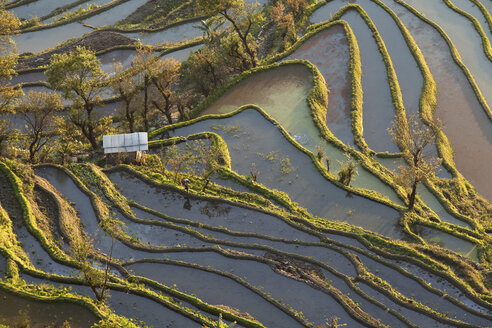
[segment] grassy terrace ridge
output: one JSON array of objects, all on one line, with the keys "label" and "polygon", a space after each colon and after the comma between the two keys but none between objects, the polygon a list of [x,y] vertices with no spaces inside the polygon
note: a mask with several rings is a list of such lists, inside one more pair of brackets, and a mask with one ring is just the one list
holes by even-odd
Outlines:
[{"label": "grassy terrace ridge", "polygon": [[[273,199],[273,200],[292,212],[296,212],[304,217],[308,218],[309,222],[312,222],[316,224],[323,222],[323,225],[318,227],[323,227],[328,221],[318,221],[311,217],[304,209],[299,209],[296,205],[292,206],[291,202],[287,196],[283,194],[278,194],[278,196],[274,190],[273,193],[266,188],[257,183],[254,183],[245,177],[238,176],[233,172],[228,172],[227,175],[234,180],[246,186],[251,190],[254,190],[269,199]],[[483,234],[470,233],[468,229],[459,228],[455,226],[446,225],[448,226],[442,228],[445,232],[450,233],[458,237],[475,242],[482,243],[482,241],[474,238],[474,236],[480,239],[483,238]],[[329,224],[335,224],[333,228],[348,232],[350,231],[354,232],[355,227],[351,227],[347,230],[343,223],[333,223],[335,222]],[[428,221],[423,220],[417,216],[413,216],[410,218],[414,223],[421,222],[426,226]],[[389,246],[384,239],[380,239],[373,245],[386,245],[382,248],[389,247]],[[375,241],[373,233],[367,233],[368,240]],[[433,227],[440,227],[436,224],[429,223],[427,224]],[[238,111],[246,110],[248,106],[246,106],[237,110]],[[178,123],[178,126],[188,125],[185,121],[184,123]],[[224,114],[228,116],[236,114],[236,111],[230,114]],[[151,175],[154,179],[157,175],[151,172]],[[197,188],[200,189],[200,183],[198,183]],[[378,243],[384,240],[383,244]],[[217,118],[220,116],[213,116],[212,117]],[[276,125],[280,130],[280,126]],[[161,144],[163,141],[159,141]],[[412,233],[409,230],[408,233]],[[408,251],[404,251],[405,254]]]},{"label": "grassy terrace ridge", "polygon": [[477,0],[469,0],[476,6],[477,6],[484,16],[486,20],[490,30],[492,31],[492,17],[486,8],[482,3]]},{"label": "grassy terrace ridge", "polygon": [[[433,113],[436,103],[436,85],[431,73],[420,50],[406,28],[395,14],[386,6],[378,0],[371,0],[389,13],[398,26],[403,36],[422,73],[424,80],[420,100],[420,116],[423,121],[435,129],[432,124]],[[452,149],[448,140],[442,131],[437,131],[437,140],[436,145],[441,158],[443,159],[443,164],[454,177],[464,186],[464,177],[457,171],[452,155]],[[478,228],[476,221],[468,217],[461,215],[456,209],[442,194],[433,183],[428,181],[427,186],[445,208],[456,217]],[[398,86],[398,82],[391,64],[391,61],[378,32],[375,37],[383,57],[383,59],[388,69],[388,77],[389,81],[395,81],[391,84]],[[401,93],[398,88],[392,88],[393,99],[401,104],[395,108],[404,109],[403,104],[401,101]],[[343,15],[344,7],[331,19],[335,19]],[[373,32],[377,31],[373,23],[369,22],[365,19]],[[404,119],[403,112],[397,119]],[[367,14],[361,12],[362,17],[368,17]],[[310,29],[316,29],[317,25],[308,27]],[[353,108],[352,115],[356,116],[356,112]],[[362,8],[358,9],[357,5],[352,5],[358,10],[363,10]],[[354,139],[359,134],[354,131]],[[318,25],[323,26],[324,22]],[[400,123],[406,124],[404,121]]]},{"label": "grassy terrace ridge", "polygon": [[[117,278],[112,277],[110,285],[110,289],[114,290],[129,291],[135,294],[152,299],[173,310],[184,315],[197,322],[208,325],[212,323],[207,318],[189,311],[179,306],[172,300],[158,295],[154,292],[141,288]],[[51,256],[59,261],[77,268],[78,264],[71,260],[66,259],[62,254],[60,250],[53,247],[45,246],[49,243],[42,232],[36,229],[33,216],[32,217],[29,204],[22,192],[21,181],[7,168],[5,164],[0,163],[0,169],[4,173],[9,174],[9,178],[15,181],[15,190],[19,190],[18,197],[23,200],[20,204],[24,204],[26,225],[35,231],[34,235],[38,238]],[[218,309],[203,302],[198,299],[164,286],[164,290],[169,294],[170,293],[175,297],[194,303],[198,308],[214,314],[222,313],[225,319],[236,320],[246,327],[254,327],[258,328],[262,326],[245,319],[240,318],[226,311]],[[108,223],[103,223],[109,219],[107,205],[104,204],[99,197],[94,194],[74,175],[63,167],[55,166],[56,168],[64,171],[91,200],[100,222],[103,222],[102,227],[111,233],[118,233],[109,229]],[[36,269],[29,263],[18,261],[17,264],[21,265],[24,271],[35,276],[62,283],[67,283],[84,284],[84,281],[80,278],[65,277],[52,274],[46,274]],[[69,301],[84,304],[85,298],[66,299]],[[107,320],[110,318],[107,314],[95,312]],[[130,247],[134,245],[129,242],[126,242]],[[126,235],[125,240],[131,240]]]},{"label": "grassy terrace ridge", "polygon": [[468,13],[462,10],[455,6],[453,2],[449,0],[443,0],[446,5],[452,10],[470,20],[480,37],[482,41],[483,50],[487,58],[492,62],[492,49],[489,41],[481,25],[477,19],[475,17]]},{"label": "grassy terrace ridge", "polygon": [[[405,306],[409,306],[413,309],[415,305],[414,305],[410,306],[409,302],[404,300],[405,299],[401,300],[400,297],[396,294],[390,293],[391,298],[392,297],[396,297],[396,301],[397,300],[399,299],[401,303]],[[142,282],[143,281],[154,286],[155,287],[157,286],[162,288],[161,286],[145,279],[136,277],[137,278],[131,278]],[[106,186],[109,184],[101,183],[96,183],[92,177],[89,181],[93,180],[92,185],[97,186]],[[76,178],[72,176],[73,180],[79,183],[76,184],[80,184],[79,187],[83,187],[82,182]],[[91,192],[88,194],[92,195],[91,199],[99,198],[96,195]],[[424,313],[426,313],[430,310],[425,310],[425,306],[419,311],[424,311]],[[105,196],[109,198],[110,194],[109,192],[105,192]],[[373,280],[374,279],[364,278],[365,280],[363,281],[368,281],[369,282]],[[118,289],[117,285],[114,285],[113,288],[117,290]],[[378,288],[379,285],[375,283],[374,287]],[[87,175],[85,175],[85,179],[83,180],[85,180],[89,179]],[[77,170],[74,172],[83,172],[78,170]],[[322,263],[317,263],[318,265],[322,265]],[[114,199],[114,193],[112,198],[109,199]],[[85,190],[86,194],[89,190]],[[96,167],[92,166],[93,170]],[[74,166],[74,168],[78,167],[80,166]],[[96,206],[100,208],[101,205]],[[166,291],[170,292],[172,291],[168,290]],[[273,249],[270,251],[274,251]],[[360,271],[363,272],[365,271]],[[175,294],[178,295],[180,294]]]},{"label": "grassy terrace ridge", "polygon": [[[140,174],[138,174],[140,178],[144,180],[150,184],[158,187],[161,185],[154,182],[155,177],[155,173],[153,179],[150,179],[145,177]],[[167,216],[162,216],[161,214],[160,216],[158,212],[153,211],[141,206],[137,206],[138,208],[143,209],[168,220],[175,221],[175,220]],[[128,169],[130,173],[131,171],[128,166],[124,166],[124,167],[112,169],[113,171],[116,170],[123,169],[123,168],[128,171]],[[378,258],[370,254],[366,254],[376,260],[378,260]],[[199,226],[203,228],[207,228],[208,227],[205,225],[201,224]],[[174,188],[173,184],[171,184],[166,187],[169,188]],[[108,193],[105,193],[106,197],[110,197]],[[175,222],[179,222],[183,223],[183,220],[179,220]],[[154,221],[154,224],[159,224],[157,223],[161,221]],[[231,243],[227,243],[224,245],[234,245]],[[131,217],[131,213],[128,213],[128,217]],[[129,203],[135,206],[135,203]],[[119,210],[123,210],[122,206]],[[151,224],[150,220],[147,224]],[[422,286],[426,286],[425,282]],[[322,245],[325,246],[331,247],[328,245]],[[220,242],[217,239],[216,242]],[[318,265],[323,265],[319,263],[318,263]],[[242,234],[245,235],[249,235],[247,234]],[[209,226],[208,229],[210,229],[210,227]],[[393,267],[397,267],[395,266],[393,265]],[[243,247],[245,247],[244,244]],[[113,196],[114,198],[114,193]],[[231,233],[233,232],[228,232]],[[240,245],[235,245],[238,246]],[[259,247],[261,246],[256,246]]]},{"label": "grassy terrace ridge", "polygon": [[449,37],[440,26],[431,20],[414,8],[402,0],[393,0],[397,3],[403,6],[424,22],[431,26],[439,32],[448,45],[452,56],[457,65],[461,68],[468,80],[474,91],[477,98],[491,121],[492,121],[492,111],[489,106],[484,97],[473,76],[462,60],[457,49]]},{"label": "grassy terrace ridge", "polygon": [[126,2],[131,0],[112,0],[112,1],[102,6],[95,8],[94,10],[86,11],[78,15],[73,16],[66,19],[55,21],[51,23],[47,24],[36,25],[31,27],[27,27],[21,28],[21,33],[25,33],[48,29],[64,25],[94,16]]},{"label": "grassy terrace ridge", "polygon": [[[436,273],[441,272],[442,274],[443,267],[432,261],[423,257],[409,248],[404,244],[390,241],[386,238],[382,238],[371,232],[364,231],[359,228],[339,222],[320,220],[312,217],[304,211],[297,209],[295,205],[285,203],[285,207],[293,213],[297,212],[298,217],[292,217],[293,222],[301,223],[313,229],[348,236],[355,238],[369,249],[387,258],[404,260],[423,266]],[[162,184],[169,188],[175,188],[173,183],[160,174],[139,170],[140,174],[128,166],[112,169],[113,170],[124,170],[137,175],[142,179],[152,185],[159,186]],[[323,241],[327,241],[331,244],[341,247],[359,251],[377,261],[381,261],[380,257],[364,251],[356,247],[352,247],[329,239],[325,236],[317,234]],[[251,189],[259,185],[250,181],[243,177],[236,176],[237,181],[245,185],[251,185]],[[271,207],[269,214],[282,218],[286,215],[284,211],[280,211]],[[398,266],[385,261],[385,265],[389,266],[408,276],[409,274]],[[143,209],[164,218],[156,212],[136,204],[133,201],[128,204]],[[199,193],[196,196],[203,194],[199,192],[201,189],[201,184],[196,185],[192,183],[191,188]],[[430,287],[424,281],[418,280],[420,284],[426,288]],[[273,197],[263,190],[256,188],[265,196]],[[223,199],[223,194],[216,192],[220,199]],[[445,275],[451,280],[457,282],[455,279],[448,275]],[[226,197],[237,203],[238,199]],[[281,196],[276,200],[279,204],[282,200]],[[391,253],[386,252],[385,249],[391,249]],[[466,293],[466,288],[461,289]],[[475,295],[471,297],[477,299]],[[259,208],[264,211],[263,207]],[[145,173],[144,177],[141,173]],[[191,181],[196,180],[196,177]]]},{"label": "grassy terrace ridge", "polygon": [[[79,10],[68,14],[66,18],[56,20],[50,23],[42,24],[38,22],[48,19],[57,15],[80,4],[91,2],[87,0],[80,0],[80,1],[63,6],[56,9],[51,13],[40,18],[34,18],[29,20],[25,20],[21,25],[19,32],[24,33],[38,31],[53,28],[75,22],[80,22],[85,19],[92,17],[125,3],[130,0],[113,0],[103,5],[97,5],[89,10],[85,9]],[[207,16],[201,15],[190,17],[185,17],[179,18],[179,12],[192,4],[192,1],[187,1],[172,10],[164,17],[164,21],[173,14],[178,16],[162,26],[155,26],[155,23],[149,22],[152,27],[141,27],[140,24],[127,24],[125,19],[120,23],[114,27],[94,27],[87,25],[95,30],[107,30],[119,32],[155,32],[164,30],[168,28],[187,23],[201,20],[207,18]]]},{"label": "grassy terrace ridge", "polygon": [[[293,52],[310,36],[335,24],[341,24],[347,27],[346,23],[333,22],[311,27],[307,35],[286,52],[268,60],[264,66],[246,72],[230,80],[221,88],[215,90],[213,94],[206,99],[191,113],[190,117],[195,117],[228,90],[240,82],[252,75],[282,65],[300,63],[307,66],[313,73],[314,87],[308,98],[309,105],[312,110],[312,115],[316,124],[322,132],[324,137],[338,148],[350,153],[361,162],[363,166],[396,191],[403,200],[403,192],[393,181],[387,170],[372,159],[371,156],[365,156],[351,147],[345,146],[342,142],[332,135],[326,126],[323,118],[326,113],[326,105],[322,105],[325,101],[321,95],[328,93],[322,90],[324,83],[320,78],[322,78],[318,70],[308,62],[304,61],[287,61],[280,64],[275,63],[281,58],[284,58]],[[431,75],[427,81],[425,92],[422,92],[421,101],[421,107],[423,112],[430,112],[435,105],[435,81],[432,85],[433,80]],[[451,204],[443,197],[441,193],[435,190],[434,185],[428,184],[432,191],[443,205],[446,208],[458,218],[473,225],[475,228],[480,228],[476,221],[468,217],[458,214]],[[394,100],[399,101],[401,110],[403,111],[403,105],[401,101],[401,91],[399,96],[397,90],[399,90],[398,83],[392,65],[388,69],[389,75],[395,87],[391,90],[394,94]],[[164,127],[151,132],[148,137],[151,139],[163,132],[176,127],[193,124],[197,119],[193,119],[181,124]],[[363,10],[357,5],[349,5],[341,9],[337,15],[332,18],[334,20],[338,19],[341,15],[348,10]],[[387,61],[384,63],[390,63],[390,58],[379,36],[380,44],[380,50],[386,54]],[[319,163],[311,152],[310,156],[315,164],[323,175],[326,175]],[[380,195],[365,192],[372,199],[378,201],[382,199]],[[288,140],[299,149],[304,148],[295,141],[296,140]],[[425,62],[420,61],[423,70],[429,72]],[[461,231],[454,234],[463,238],[464,236]],[[447,140],[441,132],[439,140]],[[329,175],[328,178],[332,182],[336,180],[334,177]],[[453,162],[451,167],[457,172]],[[387,200],[381,202],[388,204]],[[321,101],[316,101],[320,96]],[[216,118],[229,116],[217,116]],[[375,29],[375,34],[379,35]],[[415,56],[419,56],[418,51]],[[353,81],[357,79],[353,76]],[[282,133],[286,135],[287,131]],[[428,89],[434,90],[429,92]],[[356,81],[353,85],[357,85]],[[269,120],[274,120],[268,117]]]},{"label": "grassy terrace ridge", "polygon": [[[185,89],[178,91],[195,93],[176,107],[180,115],[173,124],[147,123],[149,154],[141,164],[107,164],[100,149],[101,135],[91,150],[82,143],[60,161],[55,155],[38,154],[38,159],[24,165],[24,140],[7,141],[9,159],[0,153],[0,291],[39,303],[75,305],[93,316],[94,327],[146,328],[150,325],[184,325],[185,320],[203,328],[227,328],[232,321],[243,328],[259,328],[294,325],[309,328],[329,328],[329,320],[339,316],[341,326],[388,327],[420,327],[435,325],[470,328],[489,326],[492,321],[492,245],[490,206],[456,168],[450,141],[433,121],[438,88],[421,50],[402,20],[381,0],[370,0],[395,22],[422,75],[418,112],[420,120],[435,131],[437,153],[452,178],[440,178],[434,175],[423,182],[433,198],[416,198],[414,207],[398,175],[378,162],[378,158],[403,158],[408,149],[399,143],[400,153],[376,153],[365,142],[363,124],[362,54],[355,33],[343,16],[353,12],[369,30],[377,47],[375,57],[381,56],[396,118],[400,125],[409,126],[399,79],[383,37],[362,4],[345,4],[326,21],[306,27],[312,13],[332,0],[309,0],[298,14],[286,1],[285,8],[268,1],[251,36],[254,47],[259,45],[259,61],[234,58],[242,67],[231,67],[214,87],[201,92]],[[367,181],[367,185],[345,183],[329,163],[313,149],[295,137],[281,123],[283,118],[254,103],[243,105],[223,114],[202,114],[244,80],[288,66],[305,69],[309,86],[301,98],[305,118],[312,119],[321,141],[348,155],[364,169],[360,182]],[[356,147],[347,146],[326,125],[331,98],[329,87],[317,66],[307,60],[286,58],[330,28],[346,38],[350,57],[346,69],[350,83],[350,126]],[[289,148],[284,154],[309,166],[309,177],[287,182],[298,188],[283,189],[284,183],[257,182],[253,170],[251,176],[235,170],[236,155],[261,132],[270,130]],[[201,8],[194,0],[172,0],[165,7],[157,0],[148,2],[127,19],[97,31],[158,33],[172,27],[207,19],[192,7]],[[389,233],[386,227],[362,224],[397,238],[393,239],[343,221],[354,222],[365,215],[361,203],[341,202],[339,209],[315,215],[294,200],[305,200],[295,192],[319,172],[323,184],[364,202],[374,201],[375,210],[368,205],[369,222],[395,225]],[[211,33],[213,26],[206,20],[202,27],[209,28],[207,36],[151,48],[162,56],[201,44],[206,63],[212,66],[214,50],[227,58],[230,45],[213,44],[225,35]],[[441,28],[402,0],[393,0],[440,33],[491,121],[492,111],[452,42]],[[93,10],[78,9],[65,15],[65,19],[49,24],[25,28],[22,32],[46,29],[90,17],[129,0],[113,0]],[[264,130],[240,131],[232,143],[226,126],[242,113],[258,116]],[[471,21],[481,38],[483,51],[492,62],[492,47],[477,19],[455,7],[451,0],[437,0]],[[140,44],[116,37],[111,47],[98,51],[97,56],[118,49],[137,49]],[[44,16],[44,20],[86,2],[74,0]],[[123,118],[102,134],[128,132]],[[479,0],[469,0],[480,8],[492,32],[492,17]],[[187,155],[195,163],[178,167],[168,159],[178,160]],[[48,55],[26,61],[21,67],[35,66]],[[384,194],[376,191],[381,186],[370,184],[374,176],[385,184]],[[121,73],[123,77],[136,75],[133,65]],[[49,86],[44,81],[18,84],[22,86]],[[20,73],[41,72],[48,67],[39,66]],[[144,90],[147,105],[147,88],[135,84],[135,94]],[[130,124],[129,131],[140,131],[141,122]],[[227,122],[218,129],[205,120]],[[127,98],[110,97],[102,102],[106,104]],[[7,6],[11,8],[33,1],[21,0]],[[271,162],[265,171],[277,170],[277,162]],[[196,125],[191,134],[178,130]],[[238,47],[247,47],[239,32]],[[262,152],[269,147],[256,147],[247,150]],[[266,42],[256,40],[259,29]],[[285,13],[291,13],[291,21],[283,21]],[[0,127],[0,152],[4,146]],[[70,39],[54,49],[70,45]],[[440,216],[444,209],[452,218]],[[182,66],[194,64],[191,57]],[[454,218],[467,224],[452,224]],[[185,189],[182,178],[190,179]],[[395,213],[388,219],[382,213]],[[301,167],[296,178],[305,173]]]}]

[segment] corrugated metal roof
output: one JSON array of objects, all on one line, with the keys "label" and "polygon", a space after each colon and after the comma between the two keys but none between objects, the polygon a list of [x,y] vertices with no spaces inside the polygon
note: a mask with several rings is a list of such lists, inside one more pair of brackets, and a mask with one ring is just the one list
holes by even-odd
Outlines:
[{"label": "corrugated metal roof", "polygon": [[108,135],[103,135],[103,146],[105,154],[111,153],[130,152],[148,150],[148,137],[147,132],[139,132],[135,133],[128,134]]}]

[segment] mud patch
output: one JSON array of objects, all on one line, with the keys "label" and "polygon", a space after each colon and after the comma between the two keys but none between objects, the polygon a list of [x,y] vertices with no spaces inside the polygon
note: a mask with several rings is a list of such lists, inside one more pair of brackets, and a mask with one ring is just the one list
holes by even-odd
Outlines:
[{"label": "mud patch", "polygon": [[51,57],[55,54],[67,53],[77,48],[75,47],[81,46],[85,47],[96,52],[116,46],[121,45],[128,45],[132,44],[136,41],[119,33],[108,31],[95,31],[79,39],[64,46],[42,54],[34,56],[19,58],[18,64],[15,69],[18,70],[33,68],[49,64]]},{"label": "mud patch", "polygon": [[321,269],[314,265],[292,258],[288,256],[271,253],[268,252],[263,256],[268,259],[274,260],[277,263],[271,267],[276,272],[296,280],[305,282],[311,284],[313,278],[320,279],[324,281],[325,277]]}]

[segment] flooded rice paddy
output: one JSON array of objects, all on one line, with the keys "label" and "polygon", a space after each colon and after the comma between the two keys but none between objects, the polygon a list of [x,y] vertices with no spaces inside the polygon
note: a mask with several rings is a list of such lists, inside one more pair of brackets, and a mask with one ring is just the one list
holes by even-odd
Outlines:
[{"label": "flooded rice paddy", "polygon": [[[225,323],[241,320],[240,327],[320,327],[336,317],[341,326],[353,327],[488,327],[492,321],[492,308],[486,280],[488,241],[478,220],[441,185],[456,182],[447,169],[432,183],[418,185],[418,220],[407,216],[405,192],[390,183],[403,161],[402,157],[388,158],[375,154],[376,165],[359,166],[349,189],[335,182],[343,163],[348,161],[345,150],[323,137],[320,130],[326,126],[351,152],[359,151],[354,141],[352,86],[358,82],[350,75],[351,56],[346,30],[339,24],[313,34],[289,55],[278,60],[280,66],[255,73],[231,87],[201,113],[195,123],[176,127],[154,136],[158,140],[213,131],[224,143],[232,164],[228,174],[213,172],[208,190],[200,188],[209,167],[203,161],[171,175],[172,164],[151,170],[144,166],[121,167],[105,170],[97,165],[35,166],[33,172],[7,164],[0,173],[0,324],[31,323],[31,327],[60,326],[67,320],[72,327],[91,327],[101,314],[88,309],[96,297],[81,267],[68,260],[74,256],[73,240],[81,231],[96,252],[88,259],[89,267],[108,271],[109,283],[107,305],[116,314],[153,327],[211,327],[217,325],[218,313],[225,313]],[[397,115],[395,100],[400,96],[407,115],[421,111],[424,80],[414,48],[409,47],[397,22],[403,23],[423,55],[421,65],[427,65],[437,87],[434,115],[442,121],[442,131],[450,141],[455,167],[485,199],[491,199],[492,128],[485,108],[473,88],[475,81],[488,104],[492,103],[490,61],[483,48],[483,41],[470,20],[452,10],[446,1],[404,0],[442,28],[458,51],[463,67],[453,58],[451,49],[439,31],[403,6],[400,1],[379,0],[396,14],[396,19],[374,0],[330,0],[313,12],[307,25],[328,21],[347,4],[358,5],[339,16],[353,33],[361,56],[362,116],[362,136],[373,152],[400,153],[387,130]],[[13,36],[19,53],[39,53],[102,27],[118,24],[148,1],[130,0],[83,20]],[[142,32],[130,29],[117,32],[147,45],[158,46],[181,43],[204,36],[197,21]],[[329,90],[325,122],[315,123],[308,99],[314,87],[312,72],[302,63],[282,63],[300,59],[310,61],[320,72]],[[11,9],[24,19],[49,15],[62,4],[49,0],[38,0]],[[98,53],[103,71],[113,73],[113,62],[121,62],[124,69],[129,68],[137,50],[121,49]],[[475,17],[486,38],[492,37],[486,17],[470,0],[453,0],[452,4]],[[78,298],[79,304],[35,300],[41,285],[56,295],[59,286]],[[43,71],[29,71],[12,78],[11,84],[46,81]],[[212,139],[201,142],[190,139],[176,147],[178,153],[200,148],[212,150]],[[173,57],[182,62],[203,44],[159,54],[163,58]],[[118,100],[96,108],[97,115],[111,116],[122,105]],[[184,174],[192,180],[192,192],[185,192],[178,181]],[[150,152],[165,161],[169,147],[153,148]],[[73,235],[66,236],[61,223],[71,222]],[[23,87],[24,90],[52,91],[41,85]],[[24,198],[16,197],[17,184],[22,185]],[[262,109],[249,108],[230,114],[248,103]],[[10,180],[8,169],[24,181]],[[321,151],[324,155],[320,165],[313,160]],[[483,6],[492,11],[490,0],[482,0]],[[16,292],[11,292],[14,279],[19,279]],[[22,122],[14,117],[13,124],[22,129]],[[225,117],[203,117],[209,114],[218,114]],[[54,22],[58,15],[41,23]],[[363,9],[371,21],[364,21]],[[27,213],[35,213],[32,223]],[[396,79],[387,78],[394,71]],[[433,144],[431,153],[438,155]]]}]

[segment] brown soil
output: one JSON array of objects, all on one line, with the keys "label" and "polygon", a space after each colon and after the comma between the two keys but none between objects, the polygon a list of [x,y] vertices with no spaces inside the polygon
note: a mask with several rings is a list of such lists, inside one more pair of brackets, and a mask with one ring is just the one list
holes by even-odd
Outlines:
[{"label": "brown soil", "polygon": [[191,5],[183,6],[185,7],[180,10],[176,11],[169,15],[169,13],[164,12],[162,9],[157,9],[161,11],[162,11],[162,15],[168,15],[164,20],[158,22],[151,26],[149,27],[152,28],[157,28],[162,27],[168,24],[181,18],[182,19],[193,17],[195,16],[195,11],[194,13],[196,6],[195,1]]},{"label": "brown soil", "polygon": [[152,29],[158,28],[166,25],[175,20],[179,18],[185,18],[194,16],[194,6],[186,6],[182,9],[169,15],[170,12],[185,2],[185,0],[181,0],[180,3],[175,4],[166,4],[166,2],[171,2],[174,0],[148,0],[145,4],[141,6],[127,17],[123,21],[130,24],[137,24],[141,22],[150,16],[155,17],[163,17],[164,19],[160,20],[149,27]]},{"label": "brown soil", "polygon": [[51,57],[55,54],[65,53],[73,50],[80,45],[96,52],[119,45],[128,45],[132,44],[136,41],[119,33],[108,31],[95,31],[83,37],[64,46],[42,54],[25,58],[20,58],[17,66],[16,67],[17,70],[33,68],[49,64]]},{"label": "brown soil", "polygon": [[18,201],[13,188],[7,176],[2,172],[0,172],[0,203],[9,216],[13,224],[17,226],[23,226],[23,211]]},{"label": "brown soil", "polygon": [[156,11],[156,6],[162,1],[158,0],[150,0],[138,8],[132,13],[127,17],[124,19],[125,23],[136,24],[140,22],[149,16],[155,13]]},{"label": "brown soil", "polygon": [[[34,191],[35,201],[40,211],[44,214],[47,219],[45,223],[49,226],[47,227],[41,227],[44,232],[48,230],[51,232],[56,240],[61,241],[62,238],[59,232],[58,225],[59,219],[60,221],[59,213],[57,209],[56,202],[50,194],[39,186],[35,184]],[[37,222],[39,224],[45,222],[38,219]]]},{"label": "brown soil", "polygon": [[311,284],[312,282],[311,278],[317,278],[323,280],[325,279],[324,275],[321,269],[314,265],[301,261],[295,259],[287,256],[275,254],[267,252],[264,256],[265,258],[273,260],[277,263],[271,268],[275,271],[281,274],[297,280],[305,282]]}]

